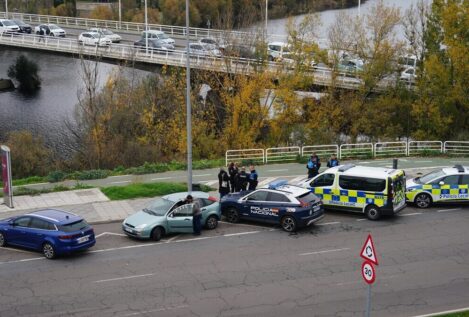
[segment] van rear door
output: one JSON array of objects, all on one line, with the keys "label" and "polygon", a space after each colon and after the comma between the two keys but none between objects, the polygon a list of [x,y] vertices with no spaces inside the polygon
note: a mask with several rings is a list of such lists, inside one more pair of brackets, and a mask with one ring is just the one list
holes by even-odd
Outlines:
[{"label": "van rear door", "polygon": [[392,206],[394,211],[402,209],[405,204],[406,182],[405,171],[401,171],[389,178],[388,195],[388,201],[392,203]]}]

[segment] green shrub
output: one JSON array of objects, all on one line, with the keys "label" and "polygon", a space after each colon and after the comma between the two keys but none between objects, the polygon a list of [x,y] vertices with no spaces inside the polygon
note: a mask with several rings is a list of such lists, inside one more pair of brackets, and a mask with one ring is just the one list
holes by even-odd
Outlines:
[{"label": "green shrub", "polygon": [[31,176],[33,177],[29,177],[21,179],[17,179],[12,181],[13,186],[20,186],[30,184],[32,184],[46,182],[49,180],[45,177],[39,176]]},{"label": "green shrub", "polygon": [[46,178],[48,182],[52,183],[57,182],[63,181],[67,175],[66,174],[65,172],[61,171],[53,171],[48,174]]},{"label": "green shrub", "polygon": [[90,170],[78,172],[75,174],[74,172],[74,177],[73,179],[83,180],[102,179],[107,177],[111,174],[109,170],[102,170],[98,169],[100,170]]},{"label": "green shrub", "polygon": [[118,186],[104,187],[100,189],[109,199],[114,200],[130,199],[134,198],[149,197],[161,196],[173,193],[179,192],[183,192],[187,190],[187,186],[182,183],[138,183],[125,186]]},{"label": "green shrub", "polygon": [[113,175],[121,175],[125,174],[126,170],[124,166],[119,166],[115,168],[114,169],[112,172]]}]

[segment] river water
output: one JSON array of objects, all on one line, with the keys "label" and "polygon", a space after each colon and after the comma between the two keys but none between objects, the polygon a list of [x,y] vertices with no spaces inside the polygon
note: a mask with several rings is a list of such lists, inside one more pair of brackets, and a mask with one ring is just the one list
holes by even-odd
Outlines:
[{"label": "river water", "polygon": [[[36,95],[26,96],[17,91],[6,92],[0,93],[0,140],[4,140],[7,133],[14,130],[29,130],[35,135],[42,136],[49,145],[60,152],[67,151],[67,143],[71,141],[63,122],[69,119],[73,120],[75,108],[78,101],[78,93],[83,87],[80,60],[69,56],[49,54],[38,51],[23,51],[4,47],[0,47],[0,78],[6,78],[8,68],[20,53],[35,61],[40,67],[40,76],[42,80],[42,87]],[[337,14],[343,11],[353,14],[358,14],[358,8],[352,8],[341,10],[333,10],[321,12],[322,27],[318,32],[321,37],[325,37],[327,27],[333,23]],[[287,19],[276,19],[268,22],[269,34],[286,34],[286,27]],[[117,69],[116,65],[104,63],[99,63],[100,81],[101,85],[106,79],[108,74]],[[412,4],[416,4],[418,0],[385,0],[386,4],[396,6],[405,11]],[[369,0],[361,6],[361,14],[365,15],[378,0]],[[138,74],[142,77],[150,73],[138,70]],[[299,20],[303,17],[298,15],[295,19]]]}]

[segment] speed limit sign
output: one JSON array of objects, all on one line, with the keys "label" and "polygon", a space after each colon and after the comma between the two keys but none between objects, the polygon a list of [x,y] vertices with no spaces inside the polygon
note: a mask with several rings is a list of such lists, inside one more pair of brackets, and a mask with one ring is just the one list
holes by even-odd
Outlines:
[{"label": "speed limit sign", "polygon": [[376,273],[372,263],[368,261],[364,261],[362,265],[362,277],[364,278],[365,282],[369,284],[373,284],[375,280],[376,276]]}]

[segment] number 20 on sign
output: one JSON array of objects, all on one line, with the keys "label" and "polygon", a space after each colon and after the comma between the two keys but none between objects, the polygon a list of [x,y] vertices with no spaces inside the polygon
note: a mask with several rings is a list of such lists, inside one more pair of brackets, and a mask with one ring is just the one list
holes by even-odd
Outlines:
[{"label": "number 20 on sign", "polygon": [[364,261],[362,265],[362,276],[366,283],[371,284],[369,285],[373,284],[376,278],[376,275],[375,270],[372,263],[368,261]]}]

